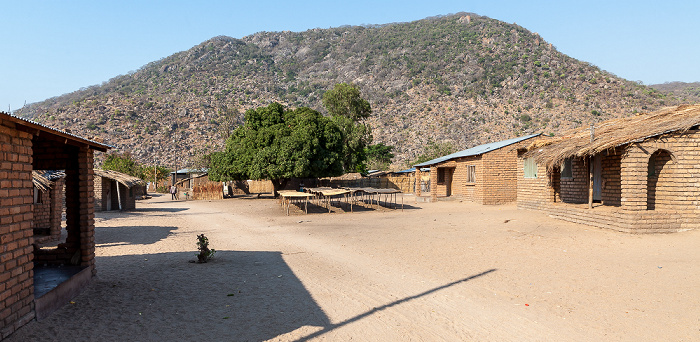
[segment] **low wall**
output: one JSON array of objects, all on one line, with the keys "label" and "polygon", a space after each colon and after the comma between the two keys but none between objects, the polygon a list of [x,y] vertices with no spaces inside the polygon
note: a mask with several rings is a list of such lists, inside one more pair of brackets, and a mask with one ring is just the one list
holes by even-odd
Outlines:
[{"label": "low wall", "polygon": [[682,212],[665,210],[649,211],[631,211],[623,210],[618,207],[598,206],[591,209],[585,207],[559,203],[546,205],[526,206],[518,205],[522,209],[534,209],[544,211],[552,217],[570,222],[635,234],[658,233],[669,233],[697,229],[700,224],[695,220],[688,219]]}]

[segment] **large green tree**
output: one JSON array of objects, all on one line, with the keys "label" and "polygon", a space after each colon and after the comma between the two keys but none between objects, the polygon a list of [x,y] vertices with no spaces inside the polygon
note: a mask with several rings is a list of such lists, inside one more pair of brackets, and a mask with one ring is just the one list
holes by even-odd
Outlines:
[{"label": "large green tree", "polygon": [[451,154],[457,151],[456,147],[450,142],[439,142],[429,141],[425,147],[422,154],[421,154],[414,160],[410,162],[408,166],[411,167],[414,165],[422,163],[437,158],[447,155]]},{"label": "large green tree", "polygon": [[368,168],[372,169],[383,170],[387,170],[394,156],[392,152],[394,148],[393,146],[389,146],[382,143],[377,143],[366,147],[365,152],[367,159],[367,164]]},{"label": "large green tree", "polygon": [[333,120],[343,133],[343,167],[345,172],[364,172],[367,170],[366,163],[367,158],[365,149],[372,141],[371,127],[363,121],[370,116],[372,111],[369,102],[363,99],[359,90],[354,84],[341,83],[335,85],[333,89],[326,92],[323,96],[323,104]]},{"label": "large green tree", "polygon": [[107,170],[111,170],[119,172],[130,175],[135,177],[142,178],[142,166],[128,153],[110,153],[106,156],[104,161],[102,165],[102,169]]},{"label": "large green tree", "polygon": [[363,99],[359,90],[353,83],[341,83],[335,85],[333,89],[324,93],[322,101],[324,106],[332,116],[343,116],[351,119],[354,121],[359,121],[368,118],[371,114],[372,111],[369,102]]},{"label": "large green tree", "polygon": [[101,167],[105,170],[111,170],[116,171],[136,177],[150,182],[156,180],[161,180],[169,177],[171,170],[165,167],[152,165],[150,166],[142,164],[135,160],[131,154],[127,152],[123,153],[111,153],[107,155]]},{"label": "large green tree", "polygon": [[283,106],[277,103],[273,103],[268,106],[246,111],[244,124],[235,129],[227,140],[225,150],[211,155],[209,176],[213,181],[260,179],[269,179],[273,182],[275,197],[280,188],[284,187],[291,177],[319,177],[336,176],[342,174],[343,134],[332,120],[311,109],[304,107],[286,111]]}]

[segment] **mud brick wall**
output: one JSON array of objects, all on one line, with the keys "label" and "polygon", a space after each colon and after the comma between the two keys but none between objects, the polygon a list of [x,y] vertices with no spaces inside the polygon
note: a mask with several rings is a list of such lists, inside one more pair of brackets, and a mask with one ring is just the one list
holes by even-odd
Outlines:
[{"label": "mud brick wall", "polygon": [[[462,200],[480,203],[484,203],[484,192],[485,176],[486,178],[483,156],[479,155],[480,156],[473,156],[457,159],[455,170],[453,177],[453,195]],[[469,166],[474,166],[475,170],[475,181],[467,183],[468,169]]]},{"label": "mud brick wall", "polygon": [[95,204],[94,193],[93,151],[86,147],[78,147],[63,145],[61,150],[55,156],[52,152],[53,147],[49,144],[44,144],[34,150],[36,162],[34,167],[38,169],[64,169],[66,174],[65,181],[65,204],[67,237],[65,242],[54,248],[43,248],[35,251],[35,258],[38,263],[55,264],[71,264],[92,268],[93,275],[96,271],[94,265],[94,208]]},{"label": "mud brick wall", "polygon": [[517,155],[517,150],[514,149],[515,146],[509,146],[484,154],[483,157],[483,164],[482,181],[480,185],[483,189],[483,204],[502,204],[516,201],[517,197],[517,168],[518,164]]},{"label": "mud brick wall", "polygon": [[583,158],[574,158],[572,161],[572,177],[561,177],[559,172],[557,172],[559,180],[559,191],[558,198],[565,203],[588,203],[589,183],[588,161]]},{"label": "mud brick wall", "polygon": [[[433,201],[440,197],[453,196],[458,199],[486,205],[502,204],[516,201],[518,196],[518,149],[526,146],[530,143],[529,139],[524,141],[487,152],[483,154],[450,160],[432,166],[430,171],[431,181],[431,195]],[[475,166],[475,181],[467,184],[468,166]],[[437,183],[439,168],[445,168],[445,183]]]},{"label": "mud brick wall", "polygon": [[608,206],[614,206],[618,207],[621,206],[621,175],[620,173],[621,169],[622,149],[619,148],[603,156],[602,161],[602,204]]},{"label": "mud brick wall", "polygon": [[50,216],[51,210],[50,195],[50,191],[45,192],[40,190],[34,190],[39,192],[39,201],[33,205],[33,217],[32,228],[39,229],[43,228],[48,230],[50,227]]},{"label": "mud brick wall", "polygon": [[[104,183],[103,178],[99,176],[95,176],[93,181],[94,191],[94,206],[96,211],[106,210],[106,198],[104,198]],[[109,184],[106,185],[109,186]]]},{"label": "mud brick wall", "polygon": [[555,199],[554,187],[550,181],[550,176],[547,172],[546,167],[537,163],[537,178],[526,178],[524,174],[524,164],[525,160],[522,156],[523,151],[518,151],[517,192],[517,207],[523,209],[541,209],[550,203],[554,203]]},{"label": "mud brick wall", "polygon": [[29,321],[34,318],[33,265],[33,232],[32,228],[33,212],[32,153],[32,136],[27,133],[18,131],[14,123],[0,119],[0,338],[4,338]]},{"label": "mud brick wall", "polygon": [[[603,189],[602,196],[604,207],[619,207],[605,210],[585,209],[563,206],[548,206],[553,201],[548,198],[554,187],[543,180],[519,178],[518,189],[518,204],[519,208],[544,209],[554,216],[575,222],[633,233],[647,233],[672,232],[700,228],[700,156],[700,130],[691,130],[684,133],[674,133],[655,138],[639,143],[632,143],[603,155],[602,164]],[[562,198],[565,191],[564,180],[562,180]]]}]

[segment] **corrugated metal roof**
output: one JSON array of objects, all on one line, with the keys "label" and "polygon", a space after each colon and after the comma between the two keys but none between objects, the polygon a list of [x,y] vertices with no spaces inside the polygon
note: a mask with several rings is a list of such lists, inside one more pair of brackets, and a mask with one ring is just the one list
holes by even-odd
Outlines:
[{"label": "corrugated metal roof", "polygon": [[49,132],[54,133],[59,133],[62,135],[71,137],[75,140],[80,141],[87,142],[93,145],[101,147],[105,149],[115,148],[113,146],[102,143],[92,140],[64,131],[56,129],[34,121],[17,116],[13,114],[4,112],[0,112],[0,115],[6,115],[16,121],[20,121],[19,124],[25,124],[29,127],[34,126],[35,128],[40,127]]},{"label": "corrugated metal roof", "polygon": [[180,174],[202,173],[207,173],[208,171],[208,169],[200,169],[188,168],[184,168],[176,171],[172,171],[171,174],[177,173]]},{"label": "corrugated metal roof", "polygon": [[485,144],[477,146],[441,157],[422,163],[415,165],[417,167],[429,166],[453,159],[458,158],[479,155],[495,150],[520,142],[541,135],[541,133],[520,137],[502,141]]}]

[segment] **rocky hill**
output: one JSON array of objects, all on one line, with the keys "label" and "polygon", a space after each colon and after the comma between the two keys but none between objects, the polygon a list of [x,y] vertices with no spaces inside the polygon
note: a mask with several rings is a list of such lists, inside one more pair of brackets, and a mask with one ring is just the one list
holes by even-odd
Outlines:
[{"label": "rocky hill", "polygon": [[651,88],[619,78],[596,67],[563,54],[537,34],[519,26],[472,14],[462,13],[411,22],[371,26],[350,26],[301,32],[262,32],[239,39],[221,36],[210,39],[190,49],[151,63],[130,74],[116,77],[107,82],[25,107],[18,114],[60,129],[68,129],[83,136],[98,137],[115,146],[117,151],[129,151],[143,162],[182,166],[193,156],[221,148],[227,132],[240,123],[245,110],[278,101],[290,107],[307,106],[323,112],[321,95],[339,82],[356,83],[373,107],[372,124],[374,141],[396,146],[395,169],[416,157],[429,142],[450,142],[458,149],[535,132],[554,134],[580,125],[675,104],[679,101]]},{"label": "rocky hill", "polygon": [[668,94],[677,98],[685,103],[700,103],[700,82],[689,83],[681,82],[667,82],[667,83],[651,85],[649,87],[653,88],[660,91]]}]

